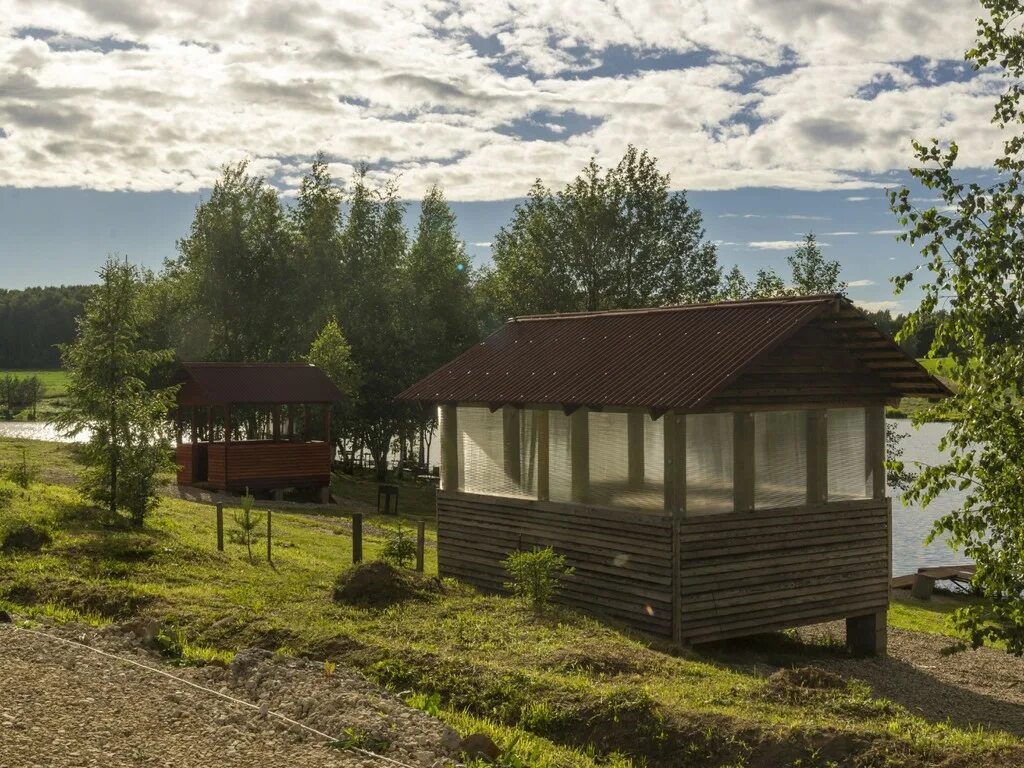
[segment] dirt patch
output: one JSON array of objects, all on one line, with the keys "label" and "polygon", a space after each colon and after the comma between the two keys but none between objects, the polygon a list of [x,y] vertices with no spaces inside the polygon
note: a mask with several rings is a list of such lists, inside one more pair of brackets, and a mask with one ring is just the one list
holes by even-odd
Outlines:
[{"label": "dirt patch", "polygon": [[94,614],[107,618],[119,620],[127,619],[150,611],[159,605],[160,601],[153,596],[140,594],[126,587],[75,582],[40,581],[30,585],[14,581],[1,592],[4,598],[16,604],[30,606],[46,603],[54,604],[82,612]]},{"label": "dirt patch", "polygon": [[37,553],[52,541],[50,534],[44,529],[28,524],[22,524],[14,527],[6,533],[0,548],[5,554],[18,553]]},{"label": "dirt patch", "polygon": [[335,584],[333,595],[335,602],[362,607],[381,608],[414,599],[427,599],[444,590],[439,580],[399,569],[382,561],[374,561],[354,566],[341,574]]},{"label": "dirt patch", "polygon": [[543,659],[542,665],[549,669],[572,672],[576,671],[608,676],[652,673],[664,667],[664,657],[660,654],[640,648],[629,649],[595,643],[569,648],[561,648]]}]

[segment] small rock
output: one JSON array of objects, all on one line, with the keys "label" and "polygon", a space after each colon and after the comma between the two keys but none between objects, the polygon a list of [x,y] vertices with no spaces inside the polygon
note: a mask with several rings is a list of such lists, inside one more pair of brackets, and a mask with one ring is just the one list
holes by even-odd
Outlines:
[{"label": "small rock", "polygon": [[153,642],[160,632],[160,626],[159,622],[152,618],[138,618],[123,625],[123,629],[131,633],[142,643],[147,645]]},{"label": "small rock", "polygon": [[457,732],[450,728],[446,728],[441,737],[440,744],[443,751],[454,756],[458,756],[461,746],[461,739]]},{"label": "small rock", "polygon": [[12,623],[13,619],[11,615],[5,610],[0,610],[0,623]]},{"label": "small rock", "polygon": [[459,746],[460,752],[464,754],[470,759],[477,758],[484,758],[492,762],[498,759],[500,755],[500,750],[490,737],[486,734],[481,732],[477,732],[462,739]]},{"label": "small rock", "polygon": [[273,653],[264,649],[254,648],[251,648],[238,652],[235,656],[230,665],[232,673],[237,677],[246,675],[254,669],[260,662],[274,657]]}]

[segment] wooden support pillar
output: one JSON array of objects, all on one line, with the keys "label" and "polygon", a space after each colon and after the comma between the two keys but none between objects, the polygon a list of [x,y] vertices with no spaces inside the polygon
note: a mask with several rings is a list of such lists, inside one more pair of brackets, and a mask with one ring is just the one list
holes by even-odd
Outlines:
[{"label": "wooden support pillar", "polygon": [[754,418],[751,412],[735,412],[734,417],[734,505],[736,511],[751,511],[754,507],[755,501],[754,492],[755,478],[754,455]]},{"label": "wooden support pillar", "polygon": [[194,405],[190,410],[190,442],[194,445],[198,442],[197,427],[197,422],[196,413],[197,409]]},{"label": "wooden support pillar", "polygon": [[521,483],[521,444],[520,413],[518,409],[510,405],[502,406],[503,432],[503,450],[504,472],[508,482],[518,487]]},{"label": "wooden support pillar", "polygon": [[588,412],[586,408],[579,407],[569,416],[570,445],[571,457],[571,501],[585,503],[589,496],[589,429]]},{"label": "wooden support pillar", "polygon": [[212,443],[214,431],[213,430],[214,425],[213,416],[213,410],[212,406],[207,406],[206,410],[207,418],[207,422],[206,443]]},{"label": "wooden support pillar", "polygon": [[183,410],[182,406],[178,406],[175,411],[175,423],[176,445],[182,445],[183,429],[182,420],[183,416],[182,411]]},{"label": "wooden support pillar", "polygon": [[304,402],[302,406],[303,410],[303,420],[301,442],[309,442],[310,438],[310,427],[309,404]]},{"label": "wooden support pillar", "polygon": [[281,407],[279,404],[275,404],[272,409],[272,438],[274,442],[280,441],[281,435]]},{"label": "wooden support pillar", "polygon": [[826,411],[822,409],[814,409],[807,412],[807,503],[812,505],[827,502],[827,430]]},{"label": "wooden support pillar", "polygon": [[538,500],[550,500],[550,442],[549,411],[545,409],[539,409],[533,412],[536,420],[537,448],[537,492]]},{"label": "wooden support pillar", "polygon": [[229,465],[231,434],[231,404],[229,403],[224,405],[224,456],[223,460],[224,478],[224,485],[226,489],[230,483]]},{"label": "wooden support pillar", "polygon": [[887,651],[887,611],[883,610],[868,615],[846,618],[846,625],[847,645],[853,653],[860,655],[885,655]]},{"label": "wooden support pillar", "polygon": [[640,487],[644,484],[645,464],[644,448],[645,449],[644,423],[647,417],[644,412],[629,412],[627,416],[627,442],[628,484],[633,487]]},{"label": "wooden support pillar", "polygon": [[440,407],[441,415],[440,419],[441,429],[440,439],[441,443],[441,490],[458,491],[459,483],[457,408],[453,405],[444,405]]},{"label": "wooden support pillar", "polygon": [[866,407],[865,439],[866,451],[865,462],[866,480],[867,488],[873,498],[879,499],[886,497],[885,448],[885,438],[886,430],[884,405]]},{"label": "wooden support pillar", "polygon": [[[324,441],[329,444],[332,444],[331,433],[331,407],[330,403],[323,403],[321,406],[323,410],[322,417],[324,436]],[[331,459],[333,463],[333,448],[331,454]]]},{"label": "wooden support pillar", "polygon": [[671,592],[672,613],[671,628],[673,643],[682,644],[681,554],[681,527],[685,517],[686,495],[686,418],[684,414],[670,412],[663,415],[664,445],[664,469],[665,509],[672,517],[671,544],[671,571],[672,575]]}]

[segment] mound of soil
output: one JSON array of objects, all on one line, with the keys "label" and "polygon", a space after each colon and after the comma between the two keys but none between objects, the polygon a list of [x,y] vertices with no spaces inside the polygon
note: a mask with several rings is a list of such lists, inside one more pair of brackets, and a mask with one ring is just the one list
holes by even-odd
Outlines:
[{"label": "mound of soil", "polygon": [[415,599],[427,599],[442,590],[440,582],[435,578],[428,578],[416,573],[400,570],[382,560],[355,565],[341,574],[335,584],[333,595],[336,602],[363,607],[380,608]]},{"label": "mound of soil", "polygon": [[767,699],[775,701],[792,702],[807,696],[830,690],[842,690],[846,688],[846,680],[838,674],[813,666],[780,669],[767,678],[765,694]]},{"label": "mound of soil", "polygon": [[44,529],[27,524],[23,524],[15,527],[8,531],[4,538],[0,548],[4,553],[25,552],[36,553],[51,542],[50,534]]}]

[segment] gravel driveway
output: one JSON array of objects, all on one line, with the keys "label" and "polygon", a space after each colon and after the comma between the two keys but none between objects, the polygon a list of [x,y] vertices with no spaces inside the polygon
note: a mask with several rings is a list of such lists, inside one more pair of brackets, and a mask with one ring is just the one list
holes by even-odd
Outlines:
[{"label": "gravel driveway", "polygon": [[[96,632],[66,627],[44,629],[50,635],[71,638],[167,671],[186,680],[250,702],[262,709],[252,709],[144,669],[5,624],[0,626],[0,768],[118,768],[122,766],[333,767],[409,765],[418,768],[453,764],[447,756],[458,739],[449,728],[341,668],[331,675],[306,662],[253,654],[234,670],[212,666],[189,669],[165,666],[121,631]],[[373,752],[387,754],[385,759],[335,748],[314,735],[267,715],[274,711]]]}]

